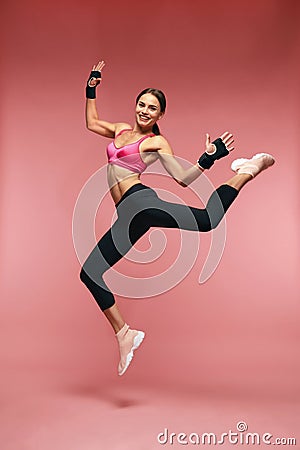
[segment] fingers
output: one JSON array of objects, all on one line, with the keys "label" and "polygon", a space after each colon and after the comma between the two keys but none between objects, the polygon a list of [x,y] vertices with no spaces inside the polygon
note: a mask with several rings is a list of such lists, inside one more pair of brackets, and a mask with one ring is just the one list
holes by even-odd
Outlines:
[{"label": "fingers", "polygon": [[206,146],[207,148],[210,144],[210,136],[207,132],[206,134]]},{"label": "fingers", "polygon": [[225,132],[221,135],[221,138],[224,142],[227,141],[233,137],[233,134],[232,134],[227,131]]},{"label": "fingers", "polygon": [[233,144],[234,140],[233,137],[232,139],[228,139],[223,141],[227,147]]},{"label": "fingers", "polygon": [[100,61],[96,64],[98,65],[94,65],[92,70],[95,71],[100,71],[104,68],[105,64],[105,62],[104,61]]},{"label": "fingers", "polygon": [[105,65],[105,62],[103,61],[99,61],[97,65],[96,63],[93,67],[93,70],[99,70],[99,72],[102,70]]},{"label": "fingers", "polygon": [[230,151],[234,150],[234,147],[231,145],[234,143],[233,134],[232,134],[227,131],[221,135],[221,138],[225,145],[228,151]]}]

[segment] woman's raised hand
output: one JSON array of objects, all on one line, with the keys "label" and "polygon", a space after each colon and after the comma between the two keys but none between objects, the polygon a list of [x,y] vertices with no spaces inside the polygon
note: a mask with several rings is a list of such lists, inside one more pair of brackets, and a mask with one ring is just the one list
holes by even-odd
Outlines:
[{"label": "woman's raised hand", "polygon": [[[226,131],[221,135],[219,139],[221,139],[225,146],[228,151],[229,152],[235,149],[232,145],[234,141],[233,136],[234,135]],[[206,150],[205,148],[206,153],[211,154],[215,153],[217,149],[215,143],[215,141],[211,142],[210,136],[207,132],[206,137]]]},{"label": "woman's raised hand", "polygon": [[100,84],[101,78],[101,71],[104,67],[105,65],[104,61],[101,61],[97,63],[99,64],[94,65],[91,72],[87,82],[86,89],[86,98],[89,99],[95,99],[96,97],[96,87]]},{"label": "woman's raised hand", "polygon": [[[101,71],[104,67],[105,66],[105,62],[104,61],[100,61],[95,65],[93,66],[90,78],[88,81],[88,85],[91,87],[95,87],[96,86],[100,83],[101,79]],[[95,73],[95,72],[99,72],[100,73]]]},{"label": "woman's raised hand", "polygon": [[220,159],[223,157],[228,155],[234,148],[232,145],[234,141],[232,134],[228,132],[224,132],[219,139],[218,138],[211,143],[210,135],[206,133],[206,147],[205,151],[201,156],[197,162],[201,169],[209,169],[213,165],[215,161]]}]

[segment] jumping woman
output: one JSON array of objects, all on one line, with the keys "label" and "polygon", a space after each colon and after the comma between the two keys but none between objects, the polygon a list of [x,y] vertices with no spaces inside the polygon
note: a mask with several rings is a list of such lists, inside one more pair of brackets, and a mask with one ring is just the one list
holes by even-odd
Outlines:
[{"label": "jumping woman", "polygon": [[210,231],[218,225],[243,186],[275,162],[272,156],[264,153],[258,154],[249,159],[242,158],[234,161],[230,167],[236,174],[213,192],[208,201],[205,209],[167,202],[160,199],[154,190],[140,182],[140,175],[158,159],[170,176],[183,187],[188,186],[206,170],[210,169],[215,161],[229,154],[233,149],[233,135],[228,132],[223,133],[221,137],[211,142],[210,136],[206,134],[206,146],[205,151],[193,166],[185,170],[176,159],[173,150],[165,137],[161,135],[157,123],[164,115],[166,108],[166,98],[160,90],[149,88],[144,90],[137,96],[133,126],[127,123],[112,123],[99,119],[96,104],[96,88],[101,80],[101,72],[106,64],[102,61],[94,65],[86,86],[86,125],[89,130],[112,140],[107,147],[108,164],[107,169],[107,177],[111,195],[116,207],[117,219],[109,230],[103,236],[87,258],[81,269],[80,279],[87,287],[112,326],[119,346],[120,360],[118,367],[118,374],[123,375],[131,362],[134,350],[140,346],[145,336],[144,332],[131,329],[121,315],[112,293],[103,280],[104,273],[121,259],[142,236],[152,227],[176,228],[200,232]]}]

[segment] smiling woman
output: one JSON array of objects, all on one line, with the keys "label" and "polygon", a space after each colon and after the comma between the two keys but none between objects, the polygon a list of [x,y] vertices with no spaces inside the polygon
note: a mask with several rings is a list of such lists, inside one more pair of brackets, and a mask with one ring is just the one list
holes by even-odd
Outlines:
[{"label": "smiling woman", "polygon": [[141,123],[147,123],[148,120],[155,120],[155,121],[152,127],[152,130],[155,135],[160,135],[160,131],[158,126],[156,122],[162,118],[165,112],[166,108],[166,99],[164,94],[161,90],[151,88],[147,88],[141,92],[138,96],[136,100],[136,114],[140,119]]},{"label": "smiling woman", "polygon": [[170,176],[183,187],[188,186],[202,174],[204,170],[211,168],[215,161],[228,155],[233,149],[233,135],[227,131],[211,143],[210,136],[206,134],[206,147],[204,152],[193,166],[185,170],[178,162],[170,145],[165,137],[161,135],[157,123],[164,115],[166,107],[166,98],[160,90],[149,88],[142,91],[136,98],[135,122],[133,126],[126,123],[111,123],[99,119],[96,104],[96,88],[101,80],[101,71],[106,64],[102,61],[93,67],[86,89],[86,124],[88,129],[102,136],[114,139],[107,147],[108,166],[107,175],[111,194],[116,206],[118,219],[100,240],[86,260],[80,272],[80,279],[88,288],[115,331],[120,353],[120,360],[118,368],[119,375],[123,375],[132,360],[134,350],[138,348],[144,337],[144,332],[130,329],[124,320],[115,302],[114,296],[102,278],[104,273],[121,259],[144,234],[152,227],[176,228],[199,232],[207,232],[218,226],[226,212],[237,196],[240,189],[262,171],[274,164],[274,158],[267,154],[257,154],[250,160],[245,158],[234,161],[231,168],[237,174],[213,192],[204,209],[196,208],[161,200],[153,189],[141,183],[140,176],[152,162],[159,160]]}]

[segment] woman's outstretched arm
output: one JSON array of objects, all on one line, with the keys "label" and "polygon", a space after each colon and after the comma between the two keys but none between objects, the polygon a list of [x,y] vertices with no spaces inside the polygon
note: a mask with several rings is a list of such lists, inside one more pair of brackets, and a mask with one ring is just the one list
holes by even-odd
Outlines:
[{"label": "woman's outstretched arm", "polygon": [[99,117],[96,102],[96,87],[100,84],[102,76],[101,77],[101,72],[105,65],[104,61],[100,61],[98,64],[93,66],[92,71],[88,80],[86,88],[86,105],[85,112],[86,126],[89,130],[98,134],[105,137],[111,138],[115,137],[116,130],[121,129],[130,125],[121,123],[113,123],[98,119]]},{"label": "woman's outstretched arm", "polygon": [[177,182],[182,186],[186,187],[199,177],[204,170],[211,167],[216,159],[219,159],[227,154],[235,148],[231,146],[234,142],[232,133],[226,132],[222,134],[222,136],[211,143],[209,134],[206,135],[206,145],[205,152],[199,159],[197,163],[188,169],[184,169],[177,160],[171,147],[167,141],[163,136],[157,136],[156,143],[158,146],[158,153],[160,161],[166,170],[173,178]]}]

